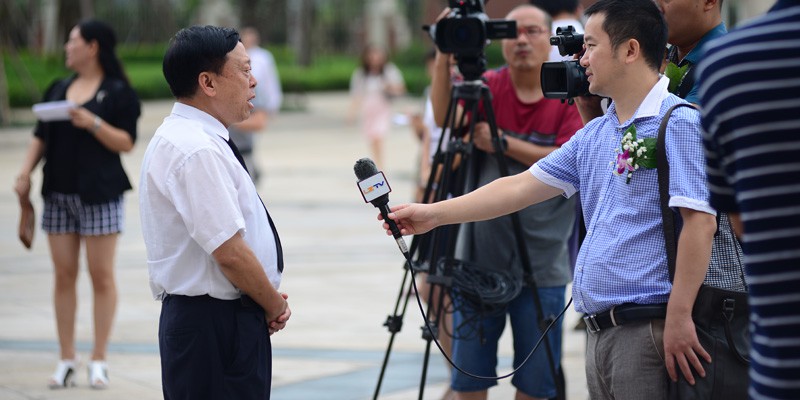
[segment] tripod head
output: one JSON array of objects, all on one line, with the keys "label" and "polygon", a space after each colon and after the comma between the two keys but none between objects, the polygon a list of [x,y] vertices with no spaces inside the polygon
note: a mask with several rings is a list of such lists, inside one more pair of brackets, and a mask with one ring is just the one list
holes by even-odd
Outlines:
[{"label": "tripod head", "polygon": [[486,55],[482,52],[478,54],[456,54],[455,57],[458,69],[466,81],[474,81],[479,80],[486,71],[487,65]]}]

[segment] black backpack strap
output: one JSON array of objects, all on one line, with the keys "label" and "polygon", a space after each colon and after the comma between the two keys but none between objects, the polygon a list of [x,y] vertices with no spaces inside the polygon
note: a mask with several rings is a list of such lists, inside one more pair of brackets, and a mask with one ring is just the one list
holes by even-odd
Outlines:
[{"label": "black backpack strap", "polygon": [[[688,61],[685,61],[688,65],[677,87],[673,93],[679,97],[685,99],[693,87],[695,82],[695,77],[693,72],[694,64]],[[677,46],[671,46],[667,56],[667,60],[677,65],[681,64],[679,59],[678,61]]]},{"label": "black backpack strap", "polygon": [[693,87],[695,82],[695,77],[693,72],[694,64],[690,63],[689,64],[675,93],[679,98],[685,99]]},{"label": "black backpack strap", "polygon": [[669,184],[670,174],[665,142],[666,130],[669,119],[674,110],[681,107],[688,107],[695,108],[692,104],[686,103],[679,103],[667,110],[660,124],[658,131],[656,151],[658,184],[659,189],[660,205],[662,217],[662,225],[666,248],[670,282],[674,280],[677,249],[677,245],[675,216],[669,206]]}]

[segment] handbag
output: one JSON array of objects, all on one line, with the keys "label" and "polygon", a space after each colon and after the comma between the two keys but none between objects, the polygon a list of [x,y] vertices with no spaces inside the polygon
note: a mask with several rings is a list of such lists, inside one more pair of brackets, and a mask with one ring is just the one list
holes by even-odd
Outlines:
[{"label": "handbag", "polygon": [[24,199],[20,199],[20,219],[18,227],[18,236],[20,240],[27,249],[31,248],[35,232],[35,214],[34,207],[28,198]]},{"label": "handbag", "polygon": [[[711,356],[713,362],[709,364],[701,359],[706,375],[705,379],[694,372],[695,384],[691,386],[680,373],[678,382],[670,382],[668,391],[669,399],[714,399],[725,400],[746,399],[749,383],[749,360],[747,356],[749,349],[749,316],[748,295],[746,291],[724,289],[710,285],[704,282],[699,291],[693,307],[692,316],[700,344]],[[676,215],[669,207],[669,167],[665,149],[666,126],[672,111],[680,107],[694,107],[686,102],[671,107],[661,121],[658,133],[656,157],[660,202],[670,281],[674,279],[676,255],[677,254]],[[743,268],[739,256],[729,258],[737,261],[739,270],[729,273],[739,272],[743,277]],[[713,251],[720,251],[729,247],[715,245]],[[714,241],[722,240],[720,235],[716,233]],[[722,259],[712,255],[712,259]]]}]

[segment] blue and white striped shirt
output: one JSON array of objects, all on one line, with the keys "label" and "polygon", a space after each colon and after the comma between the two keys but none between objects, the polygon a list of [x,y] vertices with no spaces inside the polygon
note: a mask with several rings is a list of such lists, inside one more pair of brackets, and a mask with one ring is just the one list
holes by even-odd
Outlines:
[{"label": "blue and white striped shirt", "polygon": [[750,298],[752,331],[751,342],[750,397],[756,399],[800,399],[800,1],[782,0],[767,14],[709,44],[705,60],[699,65],[700,95],[704,108],[703,122],[712,204],[721,211],[741,214],[744,225],[743,245]]},{"label": "blue and white striped shirt", "polygon": [[[635,124],[638,138],[655,138],[663,115],[673,105],[685,101],[667,92],[668,78],[662,77],[651,90],[630,120],[619,123],[613,102],[605,115],[590,122],[563,146],[532,166],[530,170],[535,177],[547,184],[563,190],[568,197],[580,190],[584,216],[587,226],[587,235],[579,253],[574,274],[573,294],[576,312],[599,313],[624,303],[651,304],[666,303],[671,291],[662,229],[656,169],[640,169],[634,172],[629,185],[624,175],[613,175],[610,163],[615,160],[622,136],[631,124]],[[667,155],[670,165],[670,207],[680,207],[715,214],[707,202],[708,195],[705,176],[699,112],[681,107],[672,113],[667,132]]]}]

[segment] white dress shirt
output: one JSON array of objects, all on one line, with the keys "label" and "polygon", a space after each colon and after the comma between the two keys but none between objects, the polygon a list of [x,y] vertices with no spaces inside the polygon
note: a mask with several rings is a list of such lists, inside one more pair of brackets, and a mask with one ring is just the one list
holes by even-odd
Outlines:
[{"label": "white dress shirt", "polygon": [[166,294],[194,296],[205,295],[220,299],[236,299],[242,294],[224,275],[211,253],[239,231],[262,265],[272,285],[277,289],[282,277],[277,268],[277,253],[275,239],[254,184],[227,144],[228,132],[225,126],[212,116],[198,109],[178,102],[150,141],[143,160],[139,196],[142,230],[146,247],[151,290],[156,300],[162,300]]}]

